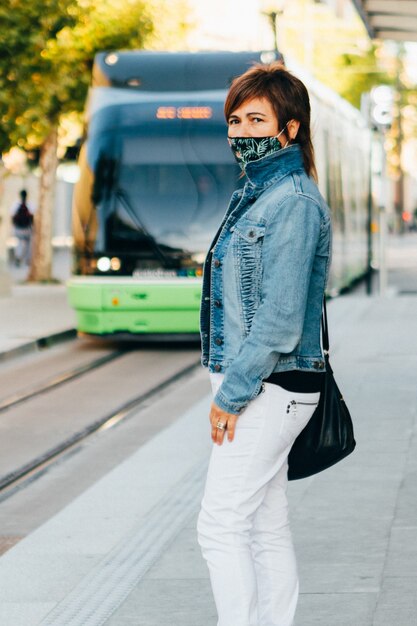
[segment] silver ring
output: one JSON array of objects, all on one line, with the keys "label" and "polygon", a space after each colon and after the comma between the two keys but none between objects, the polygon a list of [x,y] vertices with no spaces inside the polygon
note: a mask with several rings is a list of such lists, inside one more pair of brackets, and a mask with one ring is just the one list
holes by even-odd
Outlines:
[{"label": "silver ring", "polygon": [[224,430],[225,430],[226,426],[227,425],[221,422],[218,422],[217,425],[217,429]]}]

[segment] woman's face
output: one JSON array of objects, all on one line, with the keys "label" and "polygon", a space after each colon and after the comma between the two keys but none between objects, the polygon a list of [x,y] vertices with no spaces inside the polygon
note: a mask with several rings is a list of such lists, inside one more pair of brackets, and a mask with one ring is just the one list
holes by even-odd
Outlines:
[{"label": "woman's face", "polygon": [[[259,137],[276,136],[279,132],[277,116],[270,102],[265,98],[254,98],[244,102],[241,106],[232,112],[228,120],[228,137]],[[282,136],[285,144],[286,139]]]}]

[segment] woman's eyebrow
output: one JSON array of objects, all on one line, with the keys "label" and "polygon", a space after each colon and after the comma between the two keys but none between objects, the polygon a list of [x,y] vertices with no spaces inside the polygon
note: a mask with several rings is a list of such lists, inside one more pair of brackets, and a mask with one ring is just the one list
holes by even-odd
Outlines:
[{"label": "woman's eyebrow", "polygon": [[[249,112],[245,114],[246,117],[255,115],[265,117],[267,117],[267,114],[260,112]],[[233,119],[231,118],[239,119],[239,116],[235,114],[231,114],[228,119]]]}]

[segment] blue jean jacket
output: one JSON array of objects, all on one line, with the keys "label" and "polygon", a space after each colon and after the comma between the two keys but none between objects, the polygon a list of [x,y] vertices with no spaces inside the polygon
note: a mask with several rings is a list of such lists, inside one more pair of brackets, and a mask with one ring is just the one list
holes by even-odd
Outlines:
[{"label": "blue jean jacket", "polygon": [[301,150],[298,145],[292,145],[275,154],[250,163],[246,167],[247,180],[243,190],[235,191],[205,261],[200,319],[202,347],[202,364],[212,372],[224,372],[224,380],[213,401],[226,412],[239,414],[260,391],[262,383],[272,372],[295,370],[322,372],[325,368],[320,339],[320,325],[323,297],[328,274],[331,245],[330,211],[313,180],[305,172]]}]

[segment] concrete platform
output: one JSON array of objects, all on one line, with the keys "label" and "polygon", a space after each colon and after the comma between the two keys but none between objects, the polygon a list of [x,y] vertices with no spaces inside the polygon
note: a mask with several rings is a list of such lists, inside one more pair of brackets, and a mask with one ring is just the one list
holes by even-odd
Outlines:
[{"label": "concrete platform", "polygon": [[[329,311],[333,367],[354,419],[357,441],[356,453],[337,466],[317,476],[290,484],[289,491],[291,516],[301,578],[301,595],[295,626],[416,626],[417,614],[417,298],[408,296],[384,299],[350,296],[330,302]],[[5,626],[63,625],[158,626],[216,626],[216,614],[206,567],[199,550],[195,529],[210,446],[207,414],[210,398],[206,396],[166,429],[154,437],[93,486],[0,558],[0,623]]]},{"label": "concrete platform", "polygon": [[40,339],[60,334],[75,328],[75,312],[68,306],[66,291],[66,287],[62,285],[14,284],[12,288],[12,295],[0,298],[0,360],[10,357],[20,352],[35,349]]}]

